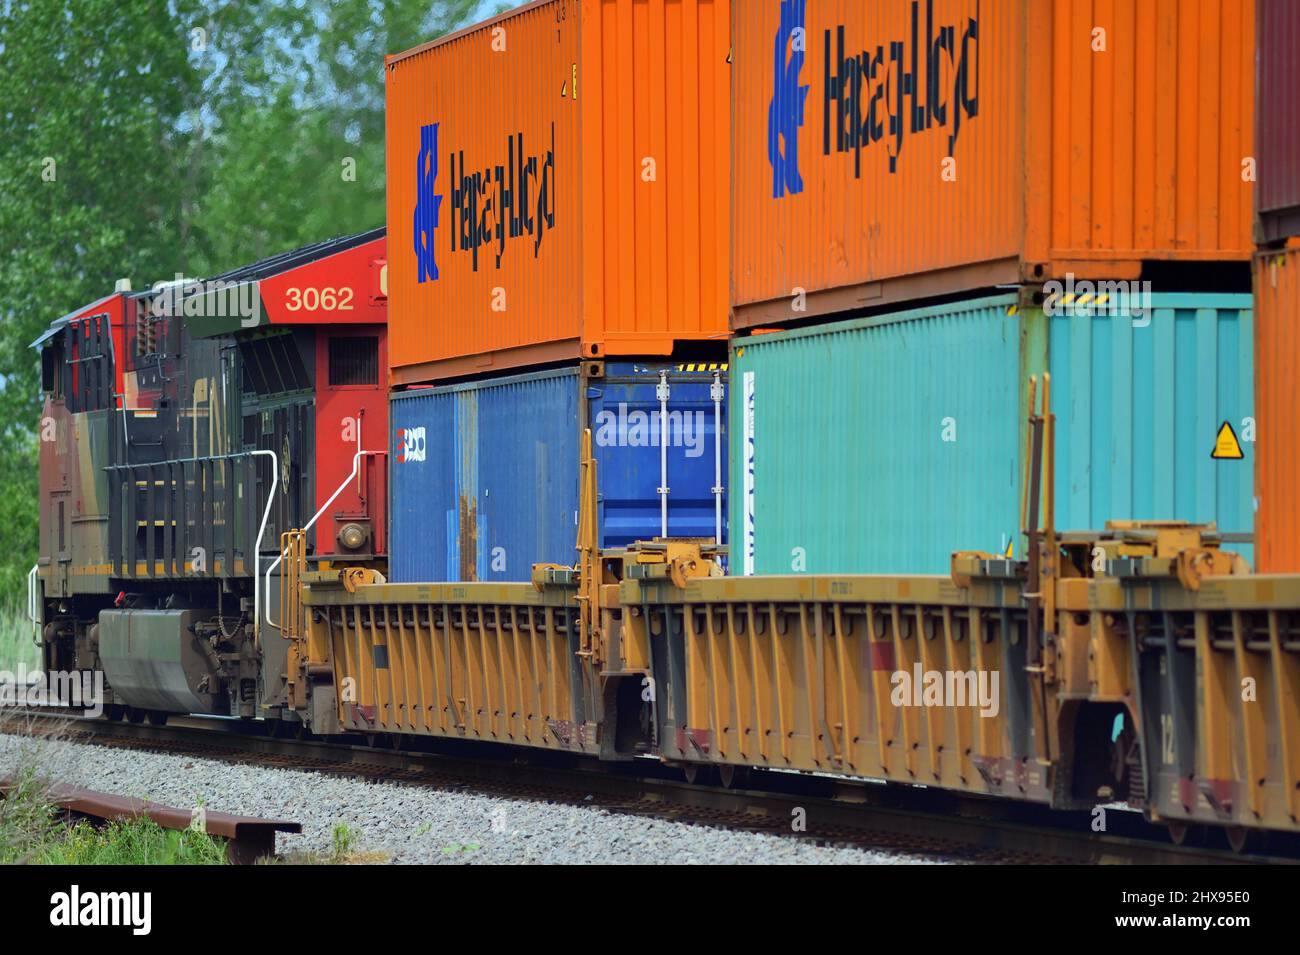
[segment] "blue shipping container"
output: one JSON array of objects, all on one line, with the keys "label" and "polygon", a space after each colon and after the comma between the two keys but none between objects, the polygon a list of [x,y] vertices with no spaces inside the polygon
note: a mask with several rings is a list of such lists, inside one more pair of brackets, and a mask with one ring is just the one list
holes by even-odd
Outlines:
[{"label": "blue shipping container", "polygon": [[[714,401],[714,377],[725,387],[725,364],[660,364],[621,362],[604,364],[604,376],[584,377],[579,366],[399,393],[392,398],[391,575],[395,582],[492,580],[527,581],[534,563],[574,564],[576,555],[581,429],[590,425],[599,481],[598,513],[602,546],[612,548],[662,535],[662,471],[666,470],[668,535],[676,537],[715,537],[720,507],[723,541],[726,534],[726,429],[726,396]],[[667,452],[661,465],[659,373],[667,384]]]}]

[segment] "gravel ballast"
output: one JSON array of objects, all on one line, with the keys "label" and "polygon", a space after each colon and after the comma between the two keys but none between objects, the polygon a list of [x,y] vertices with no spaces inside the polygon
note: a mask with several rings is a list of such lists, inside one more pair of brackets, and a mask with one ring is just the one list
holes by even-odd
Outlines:
[{"label": "gravel ballast", "polygon": [[192,757],[0,734],[0,776],[36,762],[44,778],[188,809],[201,804],[212,810],[301,822],[303,835],[278,835],[279,852],[329,854],[336,825],[343,822],[355,836],[354,849],[368,860],[408,863],[765,864],[925,864],[940,860],[898,853],[819,845],[800,839],[694,825],[611,812],[596,808],[506,798],[472,792],[378,783],[310,772],[227,763]]}]

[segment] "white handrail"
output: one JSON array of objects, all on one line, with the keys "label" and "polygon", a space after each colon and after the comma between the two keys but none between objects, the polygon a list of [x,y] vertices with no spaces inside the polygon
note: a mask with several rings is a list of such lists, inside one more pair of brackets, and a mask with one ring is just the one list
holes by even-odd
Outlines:
[{"label": "white handrail", "polygon": [[40,646],[41,616],[41,603],[39,593],[39,563],[32,567],[27,576],[28,592],[28,613],[29,619],[33,626],[33,639],[36,644]]},{"label": "white handrail", "polygon": [[[319,519],[326,512],[341,493],[358,474],[361,458],[368,456],[386,455],[387,451],[366,451],[358,450],[354,456],[352,470],[331,496],[320,508],[306,525],[301,529],[304,533],[312,528]],[[270,600],[271,575],[284,559],[287,551],[282,547],[278,556],[265,573],[265,585],[267,593],[267,602],[265,614],[266,626],[279,627],[269,616]]]},{"label": "white handrail", "polygon": [[257,449],[247,453],[257,456],[263,455],[271,457],[272,467],[270,489],[254,546],[254,638],[256,643],[259,635],[259,619],[260,589],[258,585],[260,577],[260,551],[262,539],[269,519],[275,495],[279,469],[278,456],[274,451],[263,449]]}]

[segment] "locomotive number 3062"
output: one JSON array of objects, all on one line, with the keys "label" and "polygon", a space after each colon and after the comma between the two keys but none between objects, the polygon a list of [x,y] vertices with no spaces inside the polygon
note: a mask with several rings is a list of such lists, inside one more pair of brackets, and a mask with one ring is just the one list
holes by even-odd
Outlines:
[{"label": "locomotive number 3062", "polygon": [[331,311],[353,310],[352,302],[354,293],[351,287],[332,288],[328,287],[318,289],[313,287],[303,288],[292,287],[286,290],[286,309],[290,311],[307,310],[314,311],[318,310]]}]

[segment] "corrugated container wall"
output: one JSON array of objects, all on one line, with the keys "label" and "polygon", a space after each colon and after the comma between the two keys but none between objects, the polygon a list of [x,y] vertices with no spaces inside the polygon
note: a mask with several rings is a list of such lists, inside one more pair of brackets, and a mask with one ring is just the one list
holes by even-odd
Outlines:
[{"label": "corrugated container wall", "polygon": [[[1056,526],[1069,530],[1100,530],[1109,519],[1172,519],[1216,522],[1221,531],[1247,535],[1253,530],[1254,402],[1254,326],[1249,295],[1157,294],[1150,313],[1134,317],[1078,317],[1059,313],[1049,319],[1049,352],[1054,412],[1056,416]],[[1229,422],[1246,456],[1240,460],[1210,457],[1223,422]],[[1230,546],[1251,562],[1255,553],[1250,545]]]},{"label": "corrugated container wall", "polygon": [[1259,214],[1257,237],[1262,243],[1300,234],[1300,5],[1292,0],[1256,0],[1258,7],[1257,143],[1258,175],[1257,201]]},{"label": "corrugated container wall", "polygon": [[[581,427],[591,425],[599,491],[598,516],[602,546],[614,548],[662,535],[663,508],[658,488],[667,487],[667,532],[672,537],[716,537],[720,519],[725,542],[725,496],[726,462],[725,366],[606,363],[595,376],[590,365],[414,390],[394,396],[392,569],[393,581],[528,581],[533,563],[573,564],[576,560]],[[668,453],[660,455],[660,370],[667,385]]]},{"label": "corrugated container wall", "polygon": [[1055,501],[1058,530],[1097,530],[1108,518],[1215,520],[1223,531],[1249,533],[1252,449],[1243,461],[1211,461],[1218,424],[1229,419],[1240,436],[1252,407],[1250,296],[1154,295],[1149,312],[1134,317],[1076,313],[1048,316],[1040,309],[1017,309],[1015,296],[1000,296],[734,341],[732,354],[733,410],[732,455],[738,483],[733,500],[732,573],[946,573],[954,550],[1025,551],[1019,525],[1028,376],[1050,368],[1057,425]]},{"label": "corrugated container wall", "polygon": [[729,0],[553,0],[534,4],[387,60],[387,134],[390,322],[393,384],[413,383],[578,357],[671,354],[676,341],[727,337],[728,208]]},{"label": "corrugated container wall", "polygon": [[1103,2],[1099,0],[939,0],[929,1],[787,0],[735,6],[732,156],[733,326],[743,328],[943,293],[1075,274],[1079,278],[1137,278],[1144,260],[1248,260],[1251,252],[1252,185],[1242,166],[1253,149],[1252,106],[1254,57],[1253,2]]},{"label": "corrugated container wall", "polygon": [[1300,247],[1292,247],[1282,252],[1262,253],[1255,261],[1256,363],[1257,449],[1255,531],[1259,573],[1300,573],[1300,496],[1297,492],[1297,472],[1300,467]]}]

